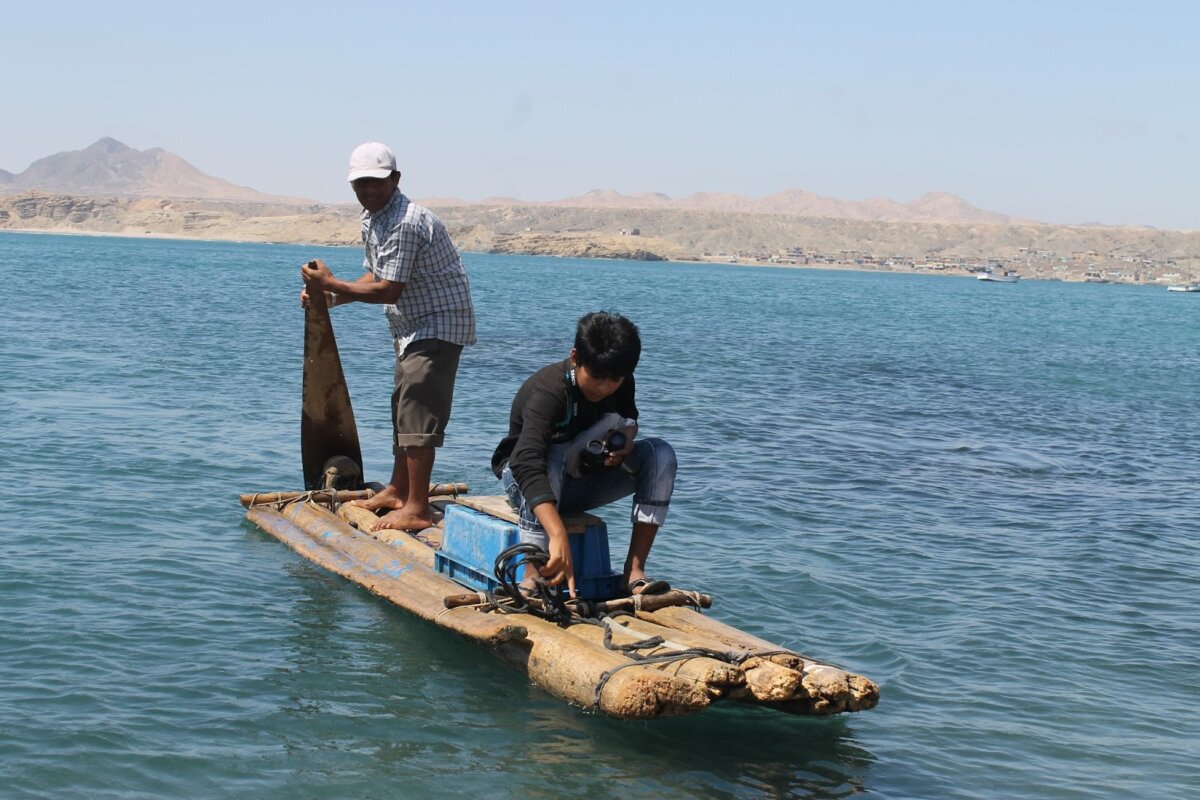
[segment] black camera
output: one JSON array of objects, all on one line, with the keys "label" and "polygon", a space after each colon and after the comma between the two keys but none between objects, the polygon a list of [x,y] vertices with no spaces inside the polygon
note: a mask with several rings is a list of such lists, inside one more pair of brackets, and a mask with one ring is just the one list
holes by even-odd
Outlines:
[{"label": "black camera", "polygon": [[608,456],[614,451],[623,448],[626,443],[626,437],[620,430],[612,430],[603,438],[589,440],[580,454],[580,465],[582,469],[589,470],[602,467]]}]

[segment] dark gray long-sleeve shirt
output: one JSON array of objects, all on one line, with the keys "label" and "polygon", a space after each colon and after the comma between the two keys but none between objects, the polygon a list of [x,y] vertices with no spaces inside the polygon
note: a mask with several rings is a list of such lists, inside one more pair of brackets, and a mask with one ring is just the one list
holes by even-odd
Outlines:
[{"label": "dark gray long-sleeve shirt", "polygon": [[542,368],[525,381],[517,393],[511,406],[508,435],[502,439],[493,454],[491,462],[493,472],[499,477],[508,463],[527,503],[531,507],[545,501],[555,501],[548,474],[548,453],[551,445],[569,442],[581,432],[592,426],[605,414],[614,412],[626,418],[636,420],[638,416],[635,400],[635,381],[631,374],[612,395],[598,402],[591,402],[575,387],[574,368],[569,358]]}]

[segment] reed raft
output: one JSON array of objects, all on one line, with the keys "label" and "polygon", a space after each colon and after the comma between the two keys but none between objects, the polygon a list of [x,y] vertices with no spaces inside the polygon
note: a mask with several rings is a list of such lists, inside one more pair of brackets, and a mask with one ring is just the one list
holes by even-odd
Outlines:
[{"label": "reed raft", "polygon": [[[650,719],[698,712],[718,701],[753,704],[786,713],[820,716],[872,708],[879,700],[879,687],[867,678],[785,649],[701,614],[711,599],[698,593],[674,591],[665,594],[574,606],[589,615],[567,625],[525,613],[512,613],[504,601],[469,591],[434,570],[434,550],[441,537],[436,527],[415,535],[399,531],[367,532],[377,518],[372,512],[346,503],[366,493],[321,491],[261,493],[241,496],[249,520],[311,561],[357,583],[422,618],[474,640],[526,674],[543,689],[572,704],[622,719]],[[439,506],[453,502],[464,488],[451,484],[450,495],[434,499]]]}]

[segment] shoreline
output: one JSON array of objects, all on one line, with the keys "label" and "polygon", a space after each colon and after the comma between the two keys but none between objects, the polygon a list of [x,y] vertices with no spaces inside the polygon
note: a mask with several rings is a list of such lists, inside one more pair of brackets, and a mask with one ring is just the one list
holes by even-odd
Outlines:
[{"label": "shoreline", "polygon": [[[1067,226],[886,222],[760,214],[569,207],[434,207],[460,252],[730,265],[964,276],[986,271],[1012,272],[1024,279],[1157,285],[1200,282],[1200,233],[1170,233],[1141,228],[1084,228]],[[309,246],[360,246],[359,216],[348,207],[266,207],[233,202],[58,195],[36,192],[0,198],[0,231]]]},{"label": "shoreline", "polygon": [[[859,264],[837,263],[803,264],[712,258],[663,258],[652,260],[628,259],[600,256],[561,255],[542,253],[473,250],[462,248],[459,253],[475,255],[506,255],[542,258],[579,259],[597,261],[627,261],[646,264],[660,263],[776,269],[845,271],[878,274],[913,275],[959,278],[975,278],[977,273],[963,269],[928,270],[895,268],[878,269]],[[270,241],[251,239],[200,237],[165,233],[96,231],[8,228],[0,228],[0,234],[9,233],[36,235],[113,238],[144,240],[186,241],[216,243],[283,245],[288,246],[356,249],[358,244],[329,243],[298,241]],[[1157,287],[1171,285],[1166,281],[1091,281],[1080,279],[1021,276],[1021,281],[1076,283],[1104,283],[1119,285]]]}]

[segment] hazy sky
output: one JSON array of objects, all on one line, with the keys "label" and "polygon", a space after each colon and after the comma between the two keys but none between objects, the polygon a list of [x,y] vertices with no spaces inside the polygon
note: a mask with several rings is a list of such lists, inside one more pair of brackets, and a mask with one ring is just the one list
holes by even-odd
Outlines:
[{"label": "hazy sky", "polygon": [[1188,2],[758,2],[454,2],[129,2],[101,3],[6,3],[2,9],[0,167],[18,173],[41,157],[110,136],[138,149],[163,146],[206,172],[265,192],[337,201],[352,199],[344,182],[347,153],[360,141],[378,138],[398,151],[405,190],[414,196],[560,198],[599,188],[683,196],[700,190],[762,196],[792,188],[853,200],[884,196],[907,203],[928,191],[949,191],[982,208],[1052,222],[1095,222],[1200,229],[1200,3]]}]

